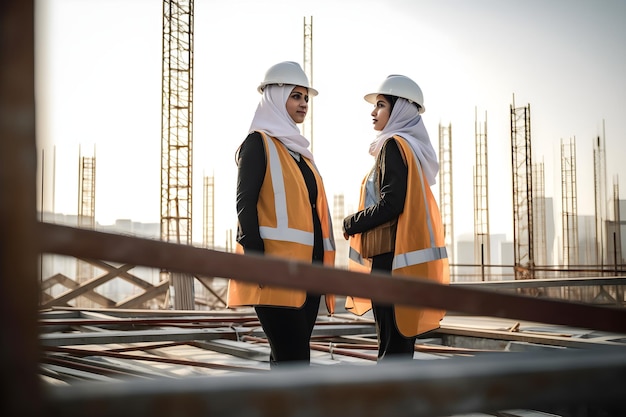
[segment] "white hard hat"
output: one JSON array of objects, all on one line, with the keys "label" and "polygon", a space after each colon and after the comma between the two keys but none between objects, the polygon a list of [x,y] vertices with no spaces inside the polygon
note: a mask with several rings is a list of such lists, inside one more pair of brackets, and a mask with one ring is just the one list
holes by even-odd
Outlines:
[{"label": "white hard hat", "polygon": [[266,86],[272,84],[284,85],[285,84],[306,87],[309,91],[309,96],[316,96],[319,92],[311,87],[307,76],[298,63],[290,61],[285,61],[274,65],[266,71],[264,79],[258,87],[257,89],[261,94]]},{"label": "white hard hat", "polygon": [[425,112],[425,107],[423,103],[423,94],[419,86],[412,80],[406,76],[393,74],[395,75],[389,75],[381,84],[376,91],[376,92],[365,95],[365,100],[375,105],[377,94],[389,95],[404,98],[419,105],[419,114]]}]

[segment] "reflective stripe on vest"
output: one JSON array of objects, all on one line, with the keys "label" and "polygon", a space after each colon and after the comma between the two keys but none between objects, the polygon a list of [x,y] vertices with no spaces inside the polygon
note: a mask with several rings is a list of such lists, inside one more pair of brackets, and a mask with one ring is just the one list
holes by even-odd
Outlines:
[{"label": "reflective stripe on vest", "polygon": [[[433,247],[396,255],[394,257],[392,269],[397,269],[420,264],[432,261],[443,259],[448,257],[446,247]],[[351,247],[349,249],[349,259],[361,265],[365,265],[365,261],[360,254],[355,248]]]},{"label": "reflective stripe on vest", "polygon": [[[276,227],[262,226],[259,227],[260,236],[264,239],[268,239],[280,241],[286,241],[310,246],[314,246],[314,233],[292,228],[289,227],[285,186],[283,178],[282,167],[276,146],[273,140],[266,138],[270,171],[271,173],[277,224]],[[332,251],[335,249],[334,244],[329,238],[323,238],[323,247],[325,251]]]},{"label": "reflective stripe on vest", "polygon": [[349,252],[349,256],[348,254],[349,259],[359,264],[363,265],[365,264],[364,260],[361,255],[356,249],[351,246],[350,245]]},{"label": "reflective stripe on vest", "polygon": [[447,251],[445,247],[433,247],[402,254],[395,255],[393,263],[393,269],[397,269],[410,266],[447,258]]}]

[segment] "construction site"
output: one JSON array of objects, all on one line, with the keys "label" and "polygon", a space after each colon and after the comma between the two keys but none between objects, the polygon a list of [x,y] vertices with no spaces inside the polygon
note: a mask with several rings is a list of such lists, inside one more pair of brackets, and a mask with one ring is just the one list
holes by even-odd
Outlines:
[{"label": "construction site", "polygon": [[[453,124],[440,124],[437,137],[439,162],[439,200],[451,270],[450,285],[352,272],[339,260],[334,268],[235,253],[233,235],[222,246],[215,243],[215,177],[205,175],[200,193],[192,189],[194,1],[163,1],[160,225],[123,221],[110,228],[97,227],[95,211],[97,156],[79,156],[78,210],[75,216],[41,210],[35,193],[45,193],[36,166],[46,162],[36,149],[33,2],[11,0],[1,9],[0,24],[3,43],[0,50],[3,119],[0,129],[0,171],[2,318],[2,415],[55,416],[559,416],[626,416],[626,308],[622,210],[618,179],[607,185],[605,134],[593,139],[595,216],[583,219],[578,213],[576,141],[561,141],[561,161],[561,230],[555,230],[545,191],[544,164],[533,161],[531,105],[510,104],[510,149],[513,204],[513,242],[494,244],[490,230],[487,115],[475,114],[473,195],[474,237],[468,246],[454,241]],[[269,345],[253,308],[227,308],[226,298],[228,278],[262,284],[289,287],[337,297],[335,314],[320,310],[311,341],[311,367],[269,371]],[[417,337],[413,363],[377,364],[377,334],[372,315],[356,316],[342,308],[345,295],[448,311],[439,329]],[[346,260],[349,249],[340,229],[346,210],[343,194],[330,195],[337,259]],[[302,64],[310,80],[314,80],[313,17],[305,16],[302,25]],[[303,135],[314,140],[312,109],[303,124]],[[202,223],[202,244],[192,242],[192,221]],[[193,213],[193,199],[202,198],[202,213]],[[581,239],[579,221],[593,226]],[[511,255],[492,255],[493,248]]]}]

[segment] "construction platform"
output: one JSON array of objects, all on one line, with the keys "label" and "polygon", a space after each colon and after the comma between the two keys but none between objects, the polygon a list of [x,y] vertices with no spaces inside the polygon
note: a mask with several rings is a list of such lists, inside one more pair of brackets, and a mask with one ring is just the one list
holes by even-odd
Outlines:
[{"label": "construction platform", "polygon": [[[262,407],[275,407],[278,415],[322,415],[326,406],[319,403],[309,404],[310,414],[303,414],[301,404],[294,403],[294,389],[310,383],[306,402],[322,394],[315,391],[363,389],[364,396],[356,395],[362,407],[369,403],[364,394],[370,389],[381,394],[395,384],[423,389],[431,384],[445,388],[449,401],[445,402],[431,394],[417,395],[405,405],[416,409],[414,415],[533,416],[570,415],[566,406],[524,407],[534,404],[536,395],[560,395],[559,378],[569,378],[563,386],[574,383],[574,390],[594,382],[595,376],[586,369],[577,370],[578,354],[605,352],[605,359],[613,361],[612,370],[601,378],[611,380],[613,388],[603,385],[602,390],[623,389],[625,382],[611,379],[626,370],[626,335],[516,320],[448,314],[439,328],[417,339],[413,363],[377,363],[376,331],[371,316],[359,317],[349,313],[331,316],[320,314],[313,333],[310,368],[290,367],[280,371],[269,372],[269,346],[253,310],[205,312],[58,308],[41,312],[40,320],[43,355],[40,371],[54,405],[55,415],[79,415],[105,397],[107,390],[124,387],[133,393],[132,398],[116,395],[108,399],[107,407],[121,407],[113,414],[109,408],[104,415],[132,415],[133,405],[152,408],[159,402],[159,396],[141,397],[157,380],[173,389],[175,383],[185,385],[186,395],[195,398],[218,397],[238,391],[248,402],[265,392]],[[482,406],[464,403],[469,400],[489,403],[488,409],[498,404],[516,406],[512,408],[492,410],[491,414],[463,413]],[[394,410],[401,406],[378,399],[376,403],[383,415],[408,415]],[[228,406],[239,413],[215,415],[255,415],[248,409],[252,406],[233,403]],[[360,369],[369,370],[364,376],[368,387],[360,387]],[[588,385],[585,395],[600,399],[597,385],[590,393]],[[524,398],[512,400],[511,395],[517,391],[524,391]],[[195,383],[200,391],[194,393],[188,385]],[[545,360],[555,365],[553,369],[546,368]],[[554,360],[564,360],[561,370]],[[282,404],[288,396],[290,406]],[[309,374],[323,379],[309,379]]]}]

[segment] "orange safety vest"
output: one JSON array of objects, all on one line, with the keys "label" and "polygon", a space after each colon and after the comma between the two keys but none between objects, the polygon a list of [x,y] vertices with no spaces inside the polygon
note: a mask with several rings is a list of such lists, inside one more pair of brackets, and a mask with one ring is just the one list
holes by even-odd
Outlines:
[{"label": "orange safety vest", "polygon": [[[311,263],[314,243],[314,233],[312,215],[306,215],[312,211],[307,187],[299,167],[287,148],[278,140],[261,132],[263,139],[266,157],[266,169],[257,204],[260,234],[264,242],[265,254]],[[227,301],[229,307],[239,306],[266,305],[294,307],[302,307],[306,298],[306,292],[302,290],[287,289],[238,281],[231,279],[229,283]],[[313,162],[305,158],[305,161],[314,174],[318,189],[316,207],[321,224],[324,251],[323,264],[329,266],[334,266],[335,256],[335,249],[330,212],[322,179]],[[334,296],[326,294],[326,305],[329,313],[334,314]],[[243,247],[237,242],[236,253],[244,254]]]},{"label": "orange safety vest", "polygon": [[[449,284],[449,267],[445,245],[443,226],[439,209],[417,158],[409,144],[401,136],[393,136],[398,144],[408,168],[407,190],[404,209],[398,219],[392,274],[402,276],[427,279],[442,284]],[[406,338],[439,328],[441,319],[446,315],[444,310],[394,305],[395,319],[398,329]],[[371,272],[371,260],[362,258],[359,252],[361,234],[350,236],[349,270],[364,272]],[[346,297],[345,309],[360,316],[371,309],[371,300],[362,298]],[[366,178],[362,181],[359,210],[364,209]]]}]

